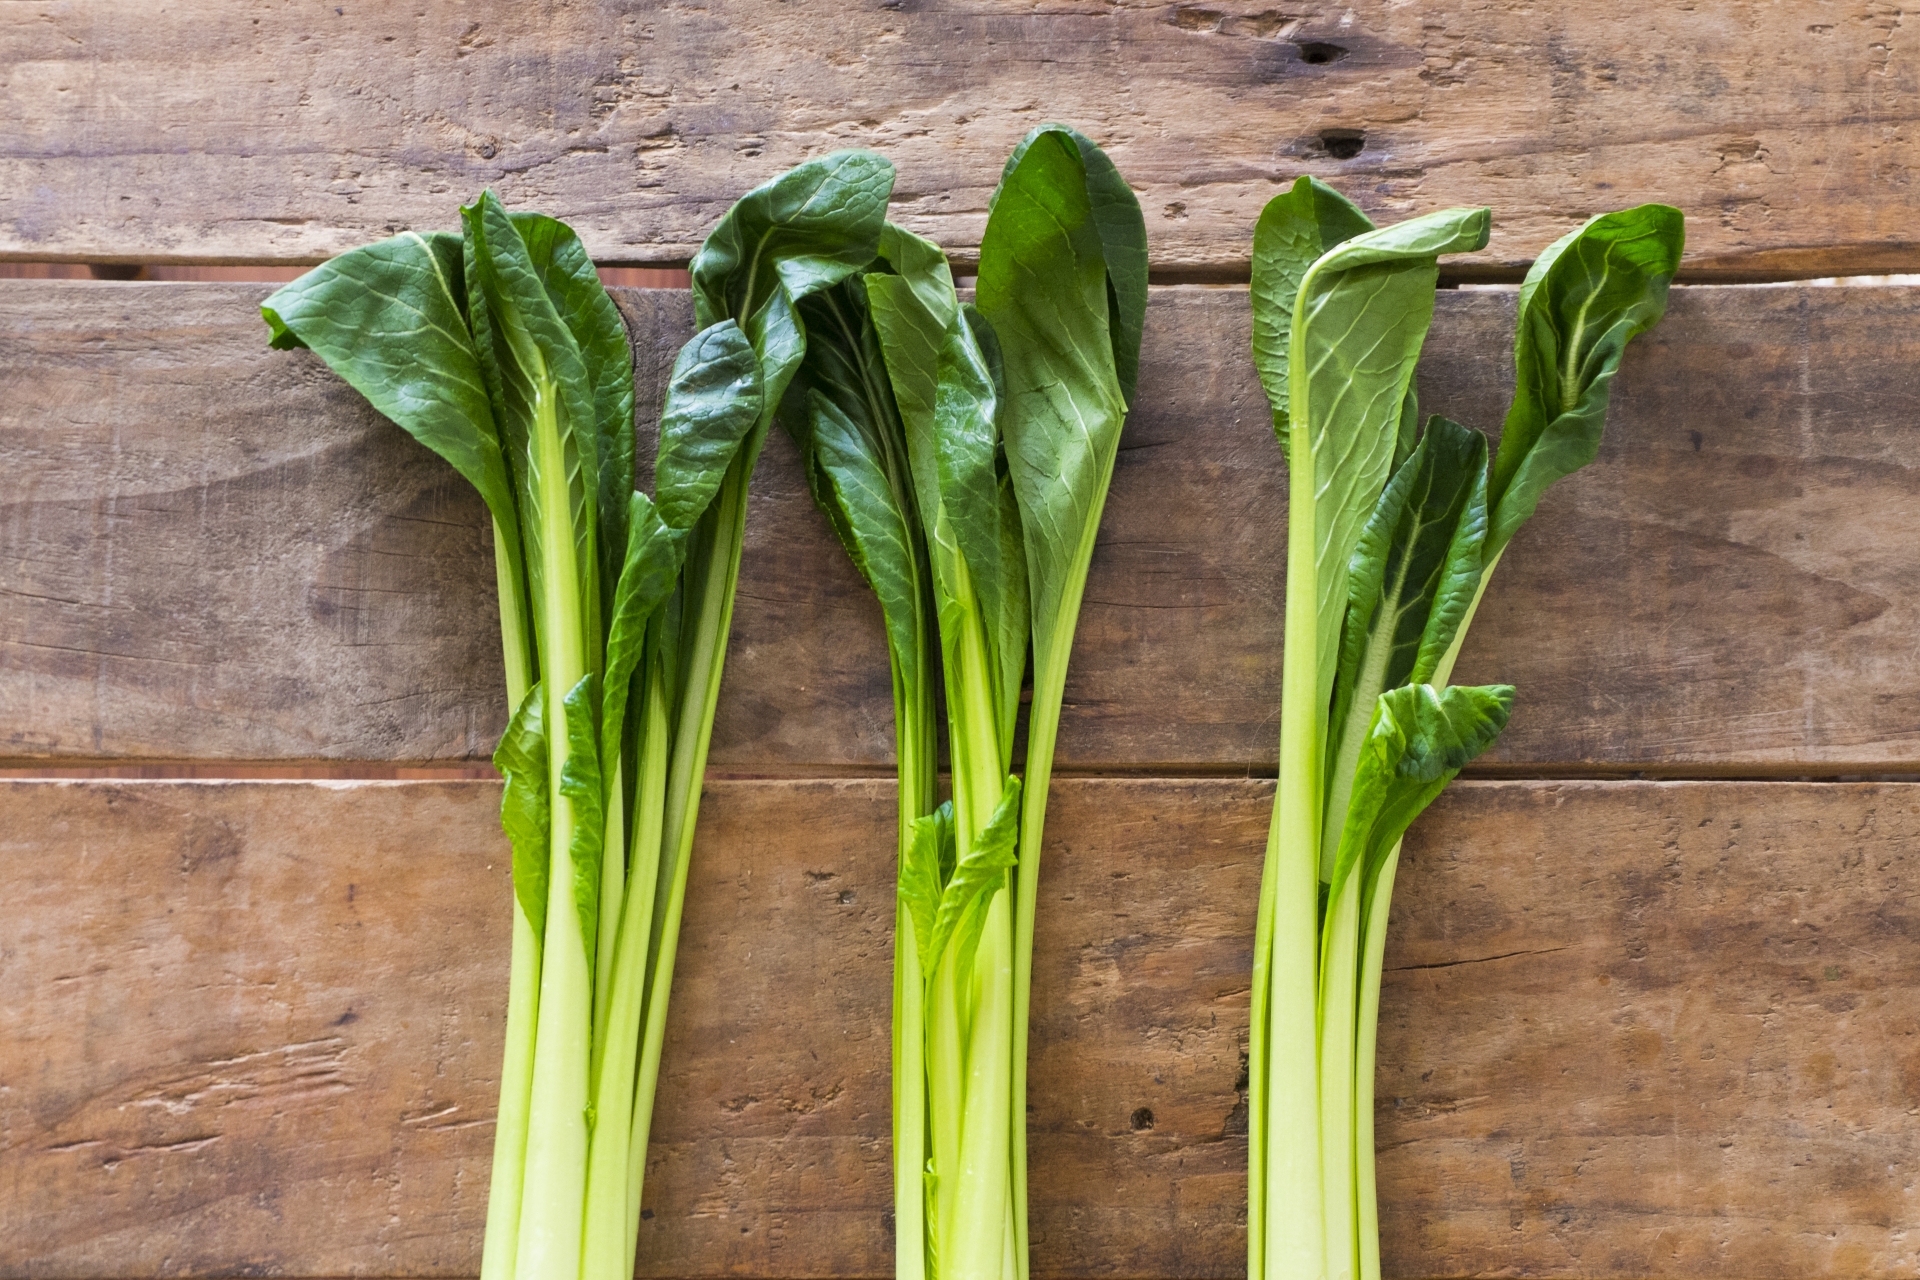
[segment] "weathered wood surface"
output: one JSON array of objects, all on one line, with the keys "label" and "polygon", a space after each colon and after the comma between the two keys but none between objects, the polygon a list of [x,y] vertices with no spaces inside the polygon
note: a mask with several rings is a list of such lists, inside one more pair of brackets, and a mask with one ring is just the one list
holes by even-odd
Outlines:
[{"label": "weathered wood surface", "polygon": [[[1457,783],[1409,838],[1382,1010],[1379,1133],[1386,1274],[1754,1279],[1911,1275],[1920,1262],[1920,901],[1920,786],[1897,784]],[[45,1280],[143,1274],[474,1275],[483,1206],[505,974],[506,872],[491,783],[0,783],[0,1217],[0,1275]],[[642,1275],[887,1276],[887,1035],[892,797],[887,782],[716,782],[706,796],[651,1163]],[[1238,1088],[1254,900],[1271,785],[1248,780],[1063,780],[1053,795],[1036,970],[1032,1113],[1034,1265],[1037,1276],[1229,1277],[1241,1274],[1245,1150]]]},{"label": "weathered wood surface", "polygon": [[[445,467],[380,419],[309,354],[267,352],[252,305],[265,290],[219,285],[116,285],[18,281],[0,291],[0,598],[0,754],[12,759],[457,760],[486,756],[502,724],[491,572],[480,503]],[[1676,290],[1669,318],[1628,355],[1601,460],[1554,491],[1503,563],[1473,631],[1461,677],[1512,681],[1521,691],[1514,722],[1490,762],[1515,769],[1890,771],[1920,768],[1920,695],[1912,678],[1920,614],[1920,436],[1912,421],[1920,356],[1920,291],[1793,288]],[[1244,290],[1158,288],[1150,305],[1140,402],[1127,430],[1082,615],[1061,735],[1065,768],[1170,771],[1270,767],[1275,756],[1285,477],[1249,360]],[[736,772],[888,767],[892,709],[878,609],[810,504],[789,443],[776,432],[759,473],[713,760]],[[1421,380],[1425,407],[1497,428],[1506,400],[1511,292],[1443,292]],[[621,292],[636,343],[642,404],[650,406],[690,318],[685,293]]]},{"label": "weathered wood surface", "polygon": [[807,157],[845,146],[876,146],[900,167],[898,217],[964,255],[978,242],[987,201],[1009,149],[1036,122],[1066,119],[1102,141],[1141,196],[1157,266],[1244,270],[1256,212],[1282,181],[1317,172],[1387,219],[1454,204],[1492,204],[1499,221],[1485,263],[1521,263],[1593,211],[1655,199],[1687,211],[1694,268],[1716,272],[1914,270],[1909,179],[1920,145],[1904,126],[1920,66],[1898,9],[1886,5],[1497,3],[1439,9],[1384,0],[1275,9],[1265,0],[1100,3],[979,0],[820,6],[731,0],[704,5],[273,5],[104,3],[0,7],[0,254],[29,258],[313,261],[397,229],[451,226],[455,204],[486,187],[575,222],[598,258],[681,262],[746,187]]}]

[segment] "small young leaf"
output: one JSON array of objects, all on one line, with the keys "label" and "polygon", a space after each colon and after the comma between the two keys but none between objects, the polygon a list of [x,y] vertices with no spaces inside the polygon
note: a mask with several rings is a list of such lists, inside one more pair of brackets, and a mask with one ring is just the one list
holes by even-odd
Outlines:
[{"label": "small young leaf", "polygon": [[1490,747],[1509,720],[1514,692],[1511,686],[1449,687],[1440,692],[1425,684],[1403,685],[1380,696],[1361,755],[1330,885],[1334,893],[1356,868],[1372,868],[1392,850],[1413,820],[1432,802],[1462,767]]},{"label": "small young leaf", "polygon": [[492,759],[505,782],[501,812],[502,825],[512,847],[512,876],[516,897],[536,936],[544,938],[549,876],[548,845],[551,819],[548,786],[548,749],[542,723],[545,692],[536,683],[516,709]]},{"label": "small young leaf", "polygon": [[944,888],[923,959],[922,972],[930,981],[937,965],[953,944],[957,962],[963,971],[978,940],[992,896],[1006,884],[1006,871],[1017,864],[1021,784],[1017,777],[1010,777],[986,827],[977,836],[973,846],[960,856]]},{"label": "small young leaf", "polygon": [[765,413],[761,365],[741,328],[731,319],[723,319],[700,331],[682,347],[671,373],[661,417],[655,475],[657,507],[664,523],[675,530],[690,530],[712,502],[739,447]]},{"label": "small young leaf", "polygon": [[935,957],[931,951],[946,875],[945,868],[956,860],[953,852],[955,833],[952,802],[947,800],[934,813],[912,820],[907,855],[900,868],[897,893],[908,908],[922,975],[931,974]]},{"label": "small young leaf", "polygon": [[574,827],[569,851],[574,873],[573,893],[589,963],[595,955],[601,863],[604,848],[605,822],[597,734],[597,678],[589,671],[563,699],[568,756],[561,771],[560,793],[571,801]]},{"label": "small young leaf", "polygon": [[1531,268],[1520,291],[1515,349],[1516,388],[1495,458],[1490,492],[1493,514],[1487,552],[1490,561],[1502,551],[1554,481],[1590,463],[1598,452],[1613,378],[1629,342],[1664,315],[1668,290],[1684,249],[1684,220],[1677,208],[1652,204],[1598,216],[1551,247]]}]

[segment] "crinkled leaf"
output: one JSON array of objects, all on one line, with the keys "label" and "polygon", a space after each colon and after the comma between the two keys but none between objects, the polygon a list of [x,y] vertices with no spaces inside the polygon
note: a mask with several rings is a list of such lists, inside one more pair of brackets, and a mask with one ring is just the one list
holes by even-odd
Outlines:
[{"label": "crinkled leaf", "polygon": [[605,832],[605,815],[597,737],[597,677],[589,671],[563,698],[567,754],[561,770],[560,793],[571,801],[574,826],[569,851],[574,875],[573,892],[589,964],[595,955],[601,866]]},{"label": "crinkled leaf", "polygon": [[538,938],[544,937],[549,877],[550,802],[548,788],[548,749],[543,727],[544,691],[535,683],[515,711],[492,759],[495,767],[505,780],[500,818],[512,848],[512,876],[517,901]]},{"label": "crinkled leaf", "polygon": [[955,834],[952,802],[942,802],[936,811],[912,821],[906,858],[899,869],[898,894],[907,907],[914,931],[914,939],[923,976],[931,973],[933,956],[930,950],[941,903],[947,868],[958,860],[954,852]]},{"label": "crinkled leaf", "polygon": [[1515,349],[1516,389],[1495,457],[1490,493],[1493,511],[1487,556],[1496,556],[1535,509],[1545,490],[1556,480],[1590,463],[1598,452],[1613,378],[1630,340],[1659,321],[1684,248],[1684,215],[1670,206],[1651,204],[1598,216],[1551,247],[1531,268],[1520,291]]},{"label": "crinkled leaf", "polygon": [[703,328],[730,317],[737,321],[761,361],[762,411],[756,431],[747,438],[749,466],[806,348],[806,332],[795,308],[799,300],[835,285],[868,266],[875,257],[894,176],[892,164],[871,151],[848,150],[806,162],[742,197],[714,229],[689,267],[697,321]]},{"label": "crinkled leaf", "polygon": [[690,530],[713,501],[739,447],[765,413],[761,364],[737,322],[725,318],[701,330],[682,347],[672,370],[660,421],[655,477],[657,511],[668,528]]},{"label": "crinkled leaf", "polygon": [[1436,415],[1411,456],[1393,475],[1364,530],[1350,562],[1348,605],[1329,720],[1328,820],[1320,874],[1328,876],[1341,829],[1334,823],[1344,813],[1348,792],[1379,694],[1412,680],[1422,655],[1436,660],[1445,649],[1478,584],[1486,520],[1487,445],[1483,435]]},{"label": "crinkled leaf", "polygon": [[957,963],[964,972],[978,943],[992,897],[1006,884],[1006,871],[1018,863],[1017,851],[1021,781],[1016,777],[1010,777],[986,827],[978,833],[972,846],[960,855],[943,890],[928,944],[923,954],[922,971],[930,980],[938,963],[952,944]]},{"label": "crinkled leaf", "polygon": [[1440,211],[1346,240],[1314,262],[1303,279],[1292,320],[1289,356],[1290,466],[1310,466],[1315,488],[1314,517],[1318,634],[1318,703],[1330,696],[1339,657],[1338,642],[1346,607],[1348,562],[1388,479],[1407,391],[1432,314],[1439,253],[1475,250],[1486,244],[1490,217],[1484,208]]},{"label": "crinkled leaf", "polygon": [[1370,219],[1342,195],[1313,177],[1303,175],[1286,191],[1268,201],[1255,227],[1252,254],[1252,343],[1254,362],[1270,402],[1274,429],[1284,451],[1287,447],[1289,414],[1288,367],[1292,315],[1300,285],[1311,265],[1328,250],[1351,238],[1374,229]]},{"label": "crinkled leaf", "polygon": [[1356,867],[1368,872],[1392,850],[1413,820],[1432,802],[1462,767],[1489,748],[1509,720],[1514,692],[1511,686],[1449,687],[1442,691],[1423,683],[1393,689],[1380,696],[1360,758],[1331,883],[1334,893]]}]

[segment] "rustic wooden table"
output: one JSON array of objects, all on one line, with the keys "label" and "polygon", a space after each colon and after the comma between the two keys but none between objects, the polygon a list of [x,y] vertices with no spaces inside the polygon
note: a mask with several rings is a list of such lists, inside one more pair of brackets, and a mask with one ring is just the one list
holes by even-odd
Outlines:
[{"label": "rustic wooden table", "polygon": [[[1002,157],[1033,122],[1065,118],[1102,140],[1143,198],[1156,268],[1138,406],[1128,426],[1074,657],[1042,886],[1031,1106],[1035,1275],[1158,1280],[1243,1274],[1246,977],[1276,735],[1285,479],[1247,352],[1246,244],[1260,204],[1296,172],[1321,174],[1385,221],[1455,202],[1494,206],[1494,242],[1447,280],[1502,281],[1587,213],[1656,198],[1686,209],[1694,283],[1915,269],[1912,111],[1920,60],[1885,6],[1545,4],[1319,6],[939,3],[626,6],[146,4],[0,5],[0,260],[301,264],[404,227],[441,227],[480,186],[571,220],[603,261],[674,266],[746,186],[830,146],[875,145],[900,166],[898,218],[969,258]],[[305,353],[267,352],[258,285],[0,280],[0,1278],[466,1276],[476,1273],[504,1003],[509,886],[487,757],[504,720],[486,526],[477,497]],[[1676,288],[1667,320],[1628,355],[1601,460],[1554,491],[1496,577],[1459,675],[1520,686],[1507,737],[1408,837],[1382,1007],[1378,1145],[1387,1274],[1752,1280],[1913,1275],[1920,1260],[1920,783],[1920,741],[1920,294],[1908,287]],[[776,435],[759,470],[646,1185],[642,1276],[882,1277],[890,1272],[887,1081],[892,835],[890,694],[878,611],[810,504],[790,445]],[[1497,428],[1510,378],[1511,290],[1446,290],[1421,371],[1422,407]],[[638,356],[642,434],[692,310],[683,292],[618,290]]]}]

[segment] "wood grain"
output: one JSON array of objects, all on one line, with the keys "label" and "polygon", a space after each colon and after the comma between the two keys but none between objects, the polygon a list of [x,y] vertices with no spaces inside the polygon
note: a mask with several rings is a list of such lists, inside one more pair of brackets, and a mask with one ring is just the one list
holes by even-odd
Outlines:
[{"label": "wood grain", "polygon": [[[1413,832],[1399,889],[1381,1027],[1379,1144],[1387,1275],[1749,1279],[1912,1274],[1920,1209],[1920,902],[1920,786],[1906,784],[1458,783]],[[13,782],[0,783],[0,1018],[0,1277],[63,1280],[109,1275],[474,1275],[484,1196],[505,966],[504,855],[491,783]],[[889,1275],[886,1075],[892,798],[885,781],[712,783],[704,807],[649,1176],[641,1274],[651,1277]],[[1052,796],[1035,981],[1032,1128],[1035,1275],[1050,1277],[1229,1277],[1242,1274],[1245,1146],[1239,1084],[1250,938],[1270,785],[1254,780],[1062,780]]]},{"label": "wood grain", "polygon": [[1579,4],[1402,5],[1387,0],[1274,8],[1264,0],[1105,3],[930,0],[849,7],[725,0],[705,5],[295,5],[110,2],[77,6],[0,6],[0,116],[14,123],[0,142],[0,254],[23,258],[312,262],[397,229],[452,226],[455,205],[485,188],[577,223],[597,258],[652,263],[684,261],[734,198],[793,163],[843,146],[877,147],[899,166],[897,217],[964,256],[977,244],[989,195],[1011,146],[1037,122],[1069,120],[1106,145],[1142,198],[1157,266],[1243,272],[1259,206],[1301,171],[1326,177],[1387,221],[1452,204],[1491,204],[1499,222],[1484,265],[1521,263],[1591,213],[1653,199],[1686,210],[1695,271],[1825,273],[1916,269],[1907,174],[1920,158],[1906,121],[1920,66],[1893,6]]},{"label": "wood grain", "polygon": [[[252,307],[264,290],[234,286],[11,281],[0,295],[0,454],[12,464],[0,521],[0,746],[12,760],[465,761],[487,756],[502,724],[495,620],[481,506],[448,469],[377,417],[309,354],[266,352]],[[1518,685],[1518,711],[1489,768],[1879,773],[1920,769],[1920,699],[1911,676],[1920,621],[1920,436],[1910,424],[1920,358],[1920,294],[1910,289],[1678,289],[1667,321],[1629,352],[1601,460],[1555,490],[1504,561],[1472,633],[1460,675]],[[1065,768],[1162,772],[1270,769],[1276,748],[1285,476],[1249,360],[1244,290],[1157,288],[1150,306],[1139,406],[1128,426],[1083,608],[1060,743]],[[716,767],[746,773],[889,768],[892,707],[877,607],[812,507],[789,443],[777,432],[759,471],[714,754]],[[1511,291],[1443,292],[1421,377],[1424,406],[1497,429],[1510,380]],[[651,407],[691,317],[684,292],[620,293],[636,345],[641,403]]]}]

